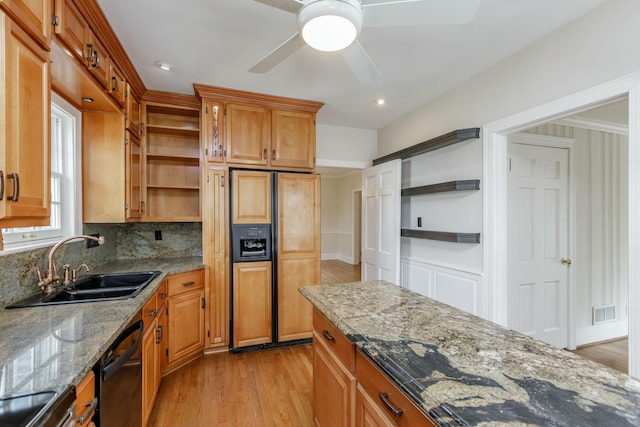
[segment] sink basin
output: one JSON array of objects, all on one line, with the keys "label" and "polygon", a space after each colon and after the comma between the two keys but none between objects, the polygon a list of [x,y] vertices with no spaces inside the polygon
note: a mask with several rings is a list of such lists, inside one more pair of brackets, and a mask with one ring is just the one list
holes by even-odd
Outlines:
[{"label": "sink basin", "polygon": [[57,426],[63,420],[67,419],[69,415],[69,410],[75,399],[76,396],[74,387],[66,386],[68,387],[58,387],[48,390],[4,396],[0,398],[0,425],[5,426],[25,426],[30,427],[41,426]]},{"label": "sink basin", "polygon": [[35,294],[23,300],[8,306],[5,308],[19,308],[50,305],[124,299],[135,297],[154,279],[159,275],[160,271],[149,271],[145,272],[119,273],[93,275],[84,277],[77,281],[74,286],[66,289],[62,288],[52,294]]}]

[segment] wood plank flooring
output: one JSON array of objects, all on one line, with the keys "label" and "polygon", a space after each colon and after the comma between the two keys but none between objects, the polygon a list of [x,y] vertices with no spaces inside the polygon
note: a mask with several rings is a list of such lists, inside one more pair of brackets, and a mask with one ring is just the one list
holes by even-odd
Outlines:
[{"label": "wood plank flooring", "polygon": [[323,284],[334,284],[360,281],[361,275],[361,264],[353,265],[337,260],[323,260],[321,263],[321,280]]},{"label": "wood plank flooring", "polygon": [[616,370],[628,373],[628,338],[597,344],[585,346],[572,351],[586,358],[602,364]]}]

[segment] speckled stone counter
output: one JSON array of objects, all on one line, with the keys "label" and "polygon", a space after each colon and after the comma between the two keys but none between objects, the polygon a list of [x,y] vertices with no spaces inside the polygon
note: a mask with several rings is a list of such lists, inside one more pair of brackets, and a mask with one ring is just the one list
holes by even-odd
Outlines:
[{"label": "speckled stone counter", "polygon": [[203,266],[202,258],[190,258],[177,258],[116,261],[102,266],[90,273],[149,271],[159,270],[163,273],[151,283],[135,298],[112,301],[56,305],[40,307],[13,309],[0,309],[0,396],[17,392],[48,389],[52,387],[71,384],[76,385],[99,359],[106,349],[156,290],[166,275],[194,270]]},{"label": "speckled stone counter", "polygon": [[442,425],[523,426],[640,426],[640,383],[623,374],[563,350],[551,346],[408,290],[383,281],[372,281],[343,284],[305,287],[299,291],[383,370],[425,411]]}]

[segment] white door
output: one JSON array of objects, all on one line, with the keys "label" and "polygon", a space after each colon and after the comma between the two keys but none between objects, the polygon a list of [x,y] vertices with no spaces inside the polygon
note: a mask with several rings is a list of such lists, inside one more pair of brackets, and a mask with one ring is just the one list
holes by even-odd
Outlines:
[{"label": "white door", "polygon": [[568,259],[568,236],[569,156],[568,149],[509,143],[508,212],[508,327],[561,348],[568,347],[568,264],[562,259]]},{"label": "white door", "polygon": [[361,275],[363,281],[382,279],[400,285],[400,202],[401,190],[400,185],[402,160],[398,159],[365,169],[362,176],[362,252]]}]

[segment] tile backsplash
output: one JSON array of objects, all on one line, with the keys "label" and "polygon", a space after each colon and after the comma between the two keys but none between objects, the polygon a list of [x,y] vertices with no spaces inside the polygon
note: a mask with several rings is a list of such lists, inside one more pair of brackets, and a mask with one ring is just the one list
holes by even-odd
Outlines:
[{"label": "tile backsplash", "polygon": [[[97,233],[105,237],[105,243],[98,247],[87,249],[84,241],[71,242],[60,247],[55,253],[54,260],[59,269],[63,262],[75,267],[84,262],[92,268],[110,263],[118,259],[135,259],[193,257],[202,256],[202,230],[201,223],[138,223],[134,224],[84,224],[82,233],[89,234]],[[0,253],[0,307],[22,299],[38,291],[36,267],[39,267],[43,275],[46,269],[47,259],[51,247],[46,247],[14,253]],[[160,232],[162,240],[156,240],[156,231]]]}]

